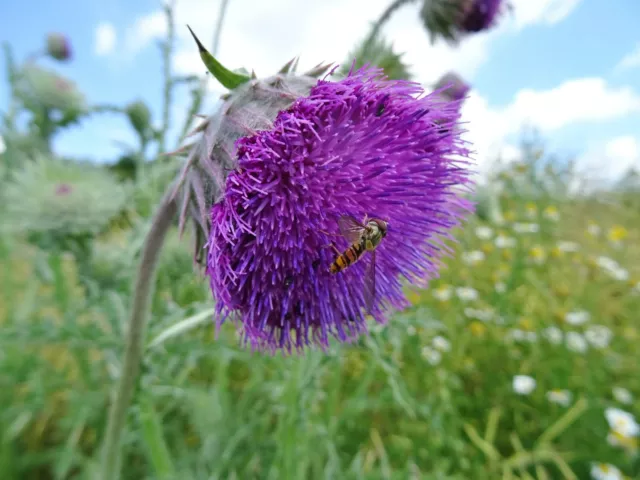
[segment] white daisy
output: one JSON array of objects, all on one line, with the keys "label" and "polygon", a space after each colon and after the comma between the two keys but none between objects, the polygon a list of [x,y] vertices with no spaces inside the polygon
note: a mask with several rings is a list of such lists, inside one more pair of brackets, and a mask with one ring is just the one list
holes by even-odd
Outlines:
[{"label": "white daisy", "polygon": [[478,291],[471,287],[456,287],[456,294],[459,299],[463,301],[473,301],[478,299]]},{"label": "white daisy", "polygon": [[555,389],[546,393],[546,396],[549,401],[566,407],[570,404],[572,399],[572,395],[570,391],[564,390]]},{"label": "white daisy", "polygon": [[611,429],[615,432],[625,437],[634,437],[640,435],[640,427],[632,414],[623,410],[613,407],[605,409],[605,417]]},{"label": "white daisy", "polygon": [[495,243],[496,247],[501,248],[512,248],[516,245],[516,241],[514,238],[501,235],[500,234],[497,238],[496,236]]},{"label": "white daisy", "polygon": [[539,225],[535,223],[514,223],[513,228],[516,233],[535,233],[539,232]]},{"label": "white daisy", "polygon": [[568,349],[574,352],[581,353],[586,352],[588,348],[588,344],[586,340],[580,333],[576,332],[568,332],[566,335],[566,344]]},{"label": "white daisy", "polygon": [[468,265],[476,265],[480,263],[485,260],[485,256],[484,252],[477,250],[465,252],[460,256],[463,262]]},{"label": "white daisy", "polygon": [[557,245],[558,249],[561,251],[569,253],[570,252],[576,252],[580,250],[580,245],[574,242],[568,241],[560,241]]},{"label": "white daisy", "polygon": [[589,312],[582,310],[577,310],[567,313],[565,316],[565,322],[571,325],[581,325],[589,321],[590,317]]},{"label": "white daisy", "polygon": [[517,375],[513,377],[512,387],[514,392],[520,395],[528,395],[535,389],[536,385],[535,379],[529,376],[525,375]]},{"label": "white daisy", "polygon": [[491,238],[493,235],[493,231],[490,227],[484,226],[480,226],[475,229],[476,236],[481,239],[485,240]]},{"label": "white daisy", "polygon": [[445,338],[441,336],[437,336],[432,339],[432,344],[434,348],[443,352],[447,352],[451,349],[451,345],[449,341]]},{"label": "white daisy", "polygon": [[610,464],[601,463],[597,463],[592,465],[591,471],[591,475],[594,480],[623,480],[623,476],[621,471],[616,467]]},{"label": "white daisy", "polygon": [[551,343],[557,345],[563,342],[563,332],[559,328],[554,326],[550,326],[543,330],[542,335]]},{"label": "white daisy", "polygon": [[429,346],[423,346],[421,353],[422,357],[430,364],[434,366],[440,363],[442,357],[441,352]]},{"label": "white daisy", "polygon": [[619,402],[625,404],[631,404],[633,401],[633,397],[629,390],[625,388],[621,387],[613,387],[612,392],[615,399]]},{"label": "white daisy", "polygon": [[587,328],[584,335],[586,339],[590,344],[596,348],[602,349],[607,347],[612,339],[613,335],[612,331],[608,327],[601,325],[594,325]]}]

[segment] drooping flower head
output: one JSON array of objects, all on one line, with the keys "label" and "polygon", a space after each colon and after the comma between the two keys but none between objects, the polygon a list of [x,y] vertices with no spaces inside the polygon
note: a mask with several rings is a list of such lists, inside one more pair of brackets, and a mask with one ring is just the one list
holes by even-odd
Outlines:
[{"label": "drooping flower head", "polygon": [[459,28],[463,31],[471,33],[479,32],[488,29],[493,26],[503,3],[503,0],[469,0],[459,23]]},{"label": "drooping flower head", "polygon": [[439,37],[447,41],[456,43],[466,35],[476,33],[487,30],[494,26],[501,12],[507,3],[503,0],[423,0],[420,15],[424,25],[430,35],[432,42]]},{"label": "drooping flower head", "polygon": [[466,96],[470,89],[469,85],[463,81],[461,77],[455,73],[449,72],[442,76],[435,85],[436,90],[442,89],[442,95],[452,100],[457,100],[455,101],[463,100]]},{"label": "drooping flower head", "polygon": [[339,273],[331,274],[328,268],[337,255],[330,244],[344,251],[350,244],[339,234],[338,219],[347,214],[361,221],[366,216],[388,222],[388,232],[376,250],[376,293],[370,313],[382,324],[388,311],[409,305],[402,291],[403,282],[422,284],[436,276],[440,259],[449,251],[443,240],[451,238],[450,232],[472,208],[462,195],[469,188],[469,152],[460,138],[458,103],[440,100],[438,93],[424,96],[421,86],[412,82],[387,80],[379,69],[364,67],[335,82],[323,80],[277,115],[272,127],[237,140],[237,166],[226,178],[222,199],[212,207],[207,271],[217,306],[218,325],[230,317],[239,321],[244,339],[254,348],[264,350],[301,350],[312,343],[326,348],[331,337],[348,342],[367,330],[363,279],[373,255],[366,251],[361,260]]}]

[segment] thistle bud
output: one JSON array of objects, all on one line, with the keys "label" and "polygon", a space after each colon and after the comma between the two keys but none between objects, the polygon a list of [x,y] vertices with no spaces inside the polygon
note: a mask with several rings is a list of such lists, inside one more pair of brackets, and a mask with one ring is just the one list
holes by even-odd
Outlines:
[{"label": "thistle bud", "polygon": [[28,64],[21,70],[21,78],[18,87],[18,91],[21,98],[28,104],[34,104],[52,110],[56,109],[65,112],[76,111],[83,111],[86,107],[85,97],[78,89],[76,84],[72,81],[56,73],[33,64]]},{"label": "thistle bud", "polygon": [[[200,139],[187,148],[188,156],[175,193],[181,197],[181,223],[191,217],[207,239],[203,250],[207,273],[216,303],[216,324],[233,318],[239,324],[243,340],[253,348],[270,351],[299,352],[313,344],[326,349],[331,338],[349,342],[368,330],[367,312],[383,325],[389,310],[408,307],[403,283],[421,284],[436,276],[440,260],[449,250],[442,242],[473,208],[462,194],[469,189],[468,150],[455,127],[459,117],[459,105],[426,94],[417,83],[387,79],[380,68],[351,69],[342,80],[314,79],[310,73],[322,73],[323,68],[297,76],[290,61],[277,75],[264,79],[251,79],[225,69],[197,42],[204,60],[212,74],[231,89],[222,107],[196,129]],[[327,244],[343,251],[360,238],[340,227],[348,216],[356,224],[374,218],[388,233],[374,252],[363,252],[362,260],[337,273],[331,266],[337,255]]]},{"label": "thistle bud", "polygon": [[1,197],[4,207],[0,221],[0,231],[37,232],[52,232],[71,235],[78,234],[96,234],[107,226],[108,222],[124,209],[127,199],[125,188],[101,167],[80,164],[53,158],[39,156],[32,161],[26,162],[22,166],[5,185]]},{"label": "thistle bud", "polygon": [[51,33],[47,36],[46,47],[47,54],[58,61],[66,61],[71,59],[72,51],[70,43],[67,37],[59,33]]},{"label": "thistle bud", "polygon": [[[351,67],[359,68],[367,64],[381,68],[389,79],[400,79],[409,80],[411,77],[408,67],[402,60],[402,55],[394,52],[392,44],[388,43],[382,38],[377,36],[369,41],[365,40],[355,51],[349,54],[347,63],[342,67],[341,72],[344,75],[348,74]],[[353,65],[354,58],[357,62]]]},{"label": "thistle bud", "polygon": [[452,72],[449,72],[442,76],[436,83],[434,87],[435,90],[441,90],[440,94],[448,99],[458,101],[464,99],[470,89],[469,85],[464,82],[459,75]]},{"label": "thistle bud", "polygon": [[145,138],[148,134],[151,120],[151,114],[149,109],[143,101],[138,100],[129,104],[125,110],[131,125],[141,137]]}]

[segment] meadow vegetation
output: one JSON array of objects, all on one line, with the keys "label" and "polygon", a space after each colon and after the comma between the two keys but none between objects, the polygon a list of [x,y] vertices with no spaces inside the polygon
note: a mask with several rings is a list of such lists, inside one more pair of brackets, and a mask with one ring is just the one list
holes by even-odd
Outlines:
[{"label": "meadow vegetation", "polygon": [[[523,145],[522,161],[496,167],[478,193],[478,213],[455,234],[454,252],[427,289],[407,288],[412,307],[394,314],[386,326],[370,323],[370,334],[351,345],[332,344],[331,349],[286,357],[255,353],[239,344],[234,325],[226,324],[217,333],[212,321],[213,305],[207,281],[194,266],[189,231],[181,239],[173,228],[161,256],[142,365],[124,435],[122,479],[499,479],[640,478],[639,436],[640,392],[640,193],[636,180],[586,192],[576,188],[577,175],[538,146]],[[126,108],[85,106],[76,92],[56,91],[56,103],[44,107],[33,98],[51,97],[49,73],[36,72],[42,83],[15,93],[16,104],[32,114],[25,129],[7,113],[1,132],[7,149],[0,153],[0,224],[0,479],[95,479],[112,390],[120,375],[127,316],[136,266],[153,209],[178,165],[176,159],[142,157],[146,145],[164,138],[166,130],[153,130],[145,104],[135,103]],[[50,150],[50,136],[84,116],[114,110],[128,116],[141,141],[142,149],[128,152],[107,168],[57,158]],[[17,85],[20,69],[7,54],[10,81]]]}]

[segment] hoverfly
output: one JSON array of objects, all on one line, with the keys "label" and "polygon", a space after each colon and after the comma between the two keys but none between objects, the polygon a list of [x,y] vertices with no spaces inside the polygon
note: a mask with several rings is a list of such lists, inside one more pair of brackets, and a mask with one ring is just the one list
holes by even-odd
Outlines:
[{"label": "hoverfly", "polygon": [[329,268],[329,272],[333,274],[339,273],[360,260],[366,251],[371,252],[371,259],[365,270],[364,279],[364,295],[366,307],[370,311],[373,305],[376,291],[376,249],[387,233],[388,223],[382,220],[365,216],[364,220],[360,222],[350,215],[343,215],[338,220],[338,224],[341,234],[351,245],[343,252],[337,249],[335,245],[331,244],[337,256]]}]

